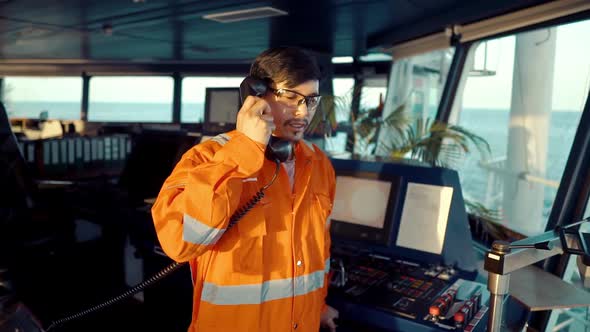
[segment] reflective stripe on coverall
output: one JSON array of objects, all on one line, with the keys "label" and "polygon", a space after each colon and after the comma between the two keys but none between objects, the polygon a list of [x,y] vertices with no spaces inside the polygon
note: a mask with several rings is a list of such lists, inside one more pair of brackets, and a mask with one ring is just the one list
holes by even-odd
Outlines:
[{"label": "reflective stripe on coverall", "polygon": [[264,147],[235,130],[195,146],[184,155],[164,184],[152,209],[152,213],[158,238],[165,253],[175,261],[189,261],[193,273],[194,295],[193,317],[189,331],[207,332],[244,331],[258,332],[295,331],[318,332],[320,313],[324,310],[328,279],[330,243],[328,217],[331,211],[335,187],[334,171],[328,158],[316,147],[302,141],[295,145],[295,183],[292,193],[287,172],[281,167],[278,178],[266,191],[266,196],[232,228],[226,231],[230,216],[271,180],[276,168],[275,163],[264,158]]}]

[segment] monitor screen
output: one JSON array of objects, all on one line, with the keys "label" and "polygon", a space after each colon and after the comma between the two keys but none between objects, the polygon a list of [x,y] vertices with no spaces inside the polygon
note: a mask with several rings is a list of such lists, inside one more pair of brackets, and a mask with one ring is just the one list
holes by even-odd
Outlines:
[{"label": "monitor screen", "polygon": [[351,177],[352,176],[337,176],[336,183],[336,191],[332,218],[346,221],[350,223],[379,229],[383,229],[385,218],[385,213],[391,188],[391,182]]},{"label": "monitor screen", "polygon": [[460,270],[473,271],[476,267],[470,232],[458,175],[456,171],[438,167],[429,167],[403,161],[388,162],[374,160],[348,159],[331,159],[336,175],[336,184],[335,201],[331,217],[331,232],[334,248],[353,248],[354,250],[369,251],[389,257],[400,257],[414,261],[429,263],[443,262],[456,265]]},{"label": "monitor screen", "polygon": [[442,252],[446,234],[448,218],[450,210],[453,192],[453,187],[419,183],[408,182],[405,195],[401,218],[398,228],[398,233],[396,243],[397,246],[429,253],[440,255]]},{"label": "monitor screen", "polygon": [[206,88],[205,113],[205,123],[222,125],[225,124],[235,124],[240,103],[239,96],[239,88]]},{"label": "monitor screen", "polygon": [[336,238],[380,244],[384,245],[388,243],[391,231],[391,221],[396,203],[400,180],[399,177],[384,179],[373,173],[359,173],[350,174],[339,174],[336,178],[336,188],[333,211],[330,217],[332,220],[331,233]]}]

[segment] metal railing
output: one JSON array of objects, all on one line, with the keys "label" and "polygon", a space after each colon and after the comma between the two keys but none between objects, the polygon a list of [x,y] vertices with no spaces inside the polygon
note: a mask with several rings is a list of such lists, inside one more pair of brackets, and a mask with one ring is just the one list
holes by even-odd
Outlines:
[{"label": "metal railing", "polygon": [[486,206],[494,206],[502,198],[504,185],[506,177],[510,177],[516,180],[522,180],[531,183],[541,184],[550,188],[558,189],[559,185],[559,181],[548,179],[542,176],[535,175],[527,172],[517,172],[507,168],[506,165],[506,156],[499,157],[484,161],[479,161],[477,165],[488,172],[488,174],[485,201]]}]

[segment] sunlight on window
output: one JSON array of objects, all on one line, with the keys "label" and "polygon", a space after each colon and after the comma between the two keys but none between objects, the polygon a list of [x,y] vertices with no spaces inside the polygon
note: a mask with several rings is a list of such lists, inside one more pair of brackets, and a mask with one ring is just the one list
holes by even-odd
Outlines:
[{"label": "sunlight on window", "polygon": [[336,120],[338,123],[343,122],[347,122],[351,120],[349,119],[350,113],[350,107],[352,100],[352,96],[354,84],[354,78],[335,78],[332,80],[333,86],[333,90],[334,96],[340,98],[343,102],[342,109],[337,110],[336,115]]},{"label": "sunlight on window", "polygon": [[205,92],[207,87],[238,87],[244,78],[242,77],[211,77],[204,76],[200,77],[187,77],[182,80],[182,97],[181,120],[182,123],[200,123],[204,121],[204,114]]},{"label": "sunlight on window", "polygon": [[[397,109],[403,108],[414,125],[418,120],[435,119],[437,111],[453,57],[456,50],[452,47],[393,61],[390,72],[387,93],[384,104],[383,118],[387,119]],[[398,133],[394,130],[381,130],[379,134],[376,153],[380,155],[391,156],[393,144],[401,145],[405,144],[400,138]]]},{"label": "sunlight on window", "polygon": [[156,122],[167,123],[172,122],[173,77],[153,77],[133,76],[123,77],[99,76],[90,78],[89,95],[88,120],[98,122]]},{"label": "sunlight on window", "polygon": [[481,161],[477,153],[469,154],[460,171],[465,197],[500,212],[502,216],[501,224],[525,235],[532,235],[544,231],[567,159],[588,93],[590,78],[590,44],[581,42],[580,36],[590,35],[590,20],[527,32],[479,43],[468,58],[463,78],[465,82],[463,91],[458,91],[452,118],[461,126],[485,138],[492,148],[491,160]]},{"label": "sunlight on window", "polygon": [[39,119],[42,112],[45,119],[73,120],[81,118],[82,82],[82,77],[3,77],[3,83],[2,100],[10,118],[16,118]]},{"label": "sunlight on window", "polygon": [[384,101],[387,89],[384,85],[383,87],[363,87],[361,91],[361,108],[369,109],[379,107],[380,103]]}]

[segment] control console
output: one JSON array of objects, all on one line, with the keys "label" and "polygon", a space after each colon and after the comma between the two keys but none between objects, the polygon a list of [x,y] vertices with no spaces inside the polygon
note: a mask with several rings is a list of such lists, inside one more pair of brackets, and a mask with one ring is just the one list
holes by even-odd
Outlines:
[{"label": "control console", "polygon": [[456,171],[439,167],[432,167],[403,161],[389,162],[384,160],[332,159],[336,177],[334,204],[330,217],[331,251],[330,288],[328,292],[327,303],[339,311],[340,322],[338,328],[339,332],[440,331],[473,331],[484,330],[489,295],[485,286],[471,281],[478,273],[459,177]]},{"label": "control console", "polygon": [[[369,254],[360,255],[340,254],[335,249],[331,261],[330,284],[330,298],[334,301],[340,301],[367,308],[417,323],[433,329],[467,331],[483,330],[486,321],[480,322],[486,314],[487,308],[484,303],[488,296],[484,286],[459,278],[459,272],[452,266],[432,264],[426,266],[410,261]],[[346,313],[341,313],[341,317],[346,318]]]}]

